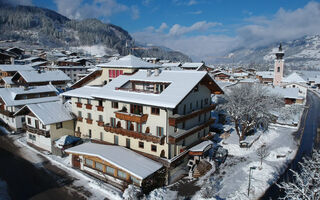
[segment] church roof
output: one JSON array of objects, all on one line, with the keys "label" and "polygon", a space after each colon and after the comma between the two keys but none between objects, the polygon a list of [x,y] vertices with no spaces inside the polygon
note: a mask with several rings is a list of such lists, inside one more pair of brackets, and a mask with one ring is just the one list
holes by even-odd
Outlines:
[{"label": "church roof", "polygon": [[281,81],[284,83],[306,83],[306,79],[305,81],[300,75],[295,72],[293,72],[293,73],[286,77]]}]

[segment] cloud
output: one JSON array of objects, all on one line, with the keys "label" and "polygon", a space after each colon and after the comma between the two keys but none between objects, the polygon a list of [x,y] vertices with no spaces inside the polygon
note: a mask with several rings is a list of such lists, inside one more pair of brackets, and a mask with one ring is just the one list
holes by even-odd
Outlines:
[{"label": "cloud", "polygon": [[194,5],[198,3],[196,0],[191,0],[186,4],[189,6],[190,6]]},{"label": "cloud", "polygon": [[33,5],[32,2],[32,0],[0,0],[0,4],[4,4],[17,5],[25,5],[29,6]]},{"label": "cloud", "polygon": [[189,26],[182,26],[178,24],[173,25],[169,31],[169,35],[173,36],[177,36],[185,34],[190,32],[199,31],[203,31],[207,30],[212,27],[219,25],[221,25],[221,23],[213,22],[199,21],[188,27]]},{"label": "cloud", "polygon": [[131,13],[132,18],[135,19],[139,18],[139,11],[137,7],[133,6],[130,8],[127,6],[123,4],[119,3],[115,0],[92,0],[88,1],[80,0],[54,0],[57,6],[58,10],[58,12],[72,19],[98,18],[103,19],[101,20],[107,21],[109,17],[113,15],[114,14],[127,11],[130,11]]},{"label": "cloud", "polygon": [[197,15],[203,14],[202,13],[202,11],[200,10],[196,10],[198,11],[194,11],[188,12],[188,14]]},{"label": "cloud", "polygon": [[195,5],[199,3],[197,0],[188,0],[190,1],[182,0],[172,0],[172,1],[175,5],[182,6],[180,5],[186,6],[190,6]]}]

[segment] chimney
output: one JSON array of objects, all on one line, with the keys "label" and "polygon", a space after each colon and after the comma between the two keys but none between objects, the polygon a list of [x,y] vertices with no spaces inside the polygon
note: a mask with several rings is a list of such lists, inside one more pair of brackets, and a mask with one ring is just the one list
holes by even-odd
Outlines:
[{"label": "chimney", "polygon": [[160,68],[159,70],[158,68],[154,70],[154,74],[155,76],[159,76],[160,72]]},{"label": "chimney", "polygon": [[41,72],[41,70],[39,68],[38,71],[39,75]]},{"label": "chimney", "polygon": [[150,77],[151,75],[151,70],[149,68],[147,71],[147,77]]}]

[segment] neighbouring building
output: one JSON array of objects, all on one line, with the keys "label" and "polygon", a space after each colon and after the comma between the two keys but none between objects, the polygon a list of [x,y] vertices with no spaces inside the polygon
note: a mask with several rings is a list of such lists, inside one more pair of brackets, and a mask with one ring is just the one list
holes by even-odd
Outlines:
[{"label": "neighbouring building", "polygon": [[16,112],[24,106],[30,104],[43,102],[58,101],[59,99],[56,88],[51,85],[44,86],[23,87],[11,88],[0,88],[0,119],[5,123],[12,129],[17,131],[21,129],[25,123],[25,119],[23,115],[14,115],[15,111]]},{"label": "neighbouring building", "polygon": [[199,63],[189,62],[185,62],[187,63],[183,63],[180,67],[185,70],[193,70],[202,71],[206,70],[206,66],[205,63],[201,62]]},{"label": "neighbouring building", "polygon": [[52,102],[47,102],[31,104],[25,106],[15,113],[15,115],[20,116],[25,116],[25,127],[27,138],[27,142],[32,144],[42,149],[52,152],[53,142],[54,141],[65,135],[74,135],[74,117],[70,111],[63,105],[61,101],[56,101]]},{"label": "neighbouring building", "polygon": [[85,66],[59,66],[53,65],[55,66],[40,66],[39,68],[44,70],[47,71],[60,71],[64,73],[69,77],[71,82],[74,83],[78,81],[79,81],[79,79],[78,74],[87,73],[88,71],[91,67]]},{"label": "neighbouring building", "polygon": [[274,72],[272,71],[257,71],[256,73],[256,77],[260,82],[261,83],[271,85],[273,82],[274,76]]},{"label": "neighbouring building", "polygon": [[33,68],[29,65],[0,65],[0,78],[5,77],[12,76],[18,71],[35,71],[34,68]]},{"label": "neighbouring building", "polygon": [[61,94],[66,98],[70,98],[72,103],[72,111],[77,117],[75,128],[75,135],[83,138],[87,138],[100,143],[124,146],[159,162],[168,168],[167,183],[171,182],[178,178],[181,174],[181,168],[176,168],[182,163],[187,161],[185,156],[189,148],[201,142],[200,140],[209,136],[209,127],[215,121],[211,117],[211,111],[215,109],[215,105],[211,103],[211,94],[221,94],[224,92],[220,88],[206,71],[172,71],[155,69],[157,70],[141,70],[130,76],[120,76],[103,87],[83,87],[63,93]]}]

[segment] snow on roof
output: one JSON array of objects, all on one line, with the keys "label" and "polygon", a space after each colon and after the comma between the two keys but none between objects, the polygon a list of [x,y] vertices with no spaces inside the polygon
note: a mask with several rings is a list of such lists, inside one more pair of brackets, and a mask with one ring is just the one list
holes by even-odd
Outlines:
[{"label": "snow on roof", "polygon": [[47,61],[38,61],[36,62],[35,62],[28,64],[32,67],[42,65],[47,63]]},{"label": "snow on roof", "polygon": [[88,86],[84,86],[73,90],[68,91],[61,94],[62,96],[77,97],[82,98],[93,99],[92,95],[97,94],[101,91],[101,87]]},{"label": "snow on roof", "polygon": [[[19,74],[24,78],[27,83],[41,82],[60,81],[69,81],[71,80],[69,76],[68,76],[63,72],[59,70],[55,70],[53,71],[43,71],[40,73],[37,71],[18,71],[17,73]],[[16,77],[16,74],[15,75]]]},{"label": "snow on roof", "polygon": [[299,88],[284,88],[277,86],[275,87],[268,87],[268,89],[270,93],[278,95],[285,98],[298,99],[303,99],[302,95],[301,97],[299,93]]},{"label": "snow on roof", "polygon": [[2,77],[2,79],[5,83],[10,85],[14,84],[12,81],[12,76],[7,76],[9,77]]},{"label": "snow on roof", "polygon": [[204,63],[199,62],[201,63],[187,62],[181,65],[183,66],[180,67],[185,68],[198,68],[204,65]]},{"label": "snow on roof", "polygon": [[272,71],[260,71],[256,72],[256,75],[261,76],[263,78],[274,78],[274,72]]},{"label": "snow on roof", "polygon": [[175,63],[164,63],[163,62],[162,67],[178,67],[182,64],[179,62]]},{"label": "snow on roof", "polygon": [[161,168],[162,168],[162,164],[159,163],[152,160],[124,147],[112,145],[107,145],[92,143],[86,143],[64,150],[68,153],[74,153],[87,155],[99,157],[101,159],[117,167],[118,168],[128,172],[138,178],[143,179],[147,177],[155,172]]},{"label": "snow on roof", "polygon": [[213,144],[213,142],[209,140],[205,140],[207,141],[204,141],[200,143],[189,149],[190,152],[203,152],[208,146]]},{"label": "snow on roof", "polygon": [[126,56],[121,58],[117,60],[113,60],[107,63],[105,63],[97,65],[99,67],[107,67],[124,68],[136,68],[141,69],[154,68],[158,68],[161,66],[151,63],[147,62],[139,58],[132,55],[128,55]]},{"label": "snow on roof", "polygon": [[16,95],[21,94],[36,94],[46,92],[57,92],[56,88],[54,86],[50,85],[46,85],[44,86],[35,86],[30,88],[26,90],[25,89],[21,87],[13,88],[0,88],[0,96],[7,106],[13,106],[24,105],[34,103],[46,102],[59,100],[58,96],[45,97],[39,98],[35,98],[27,99],[15,100]]},{"label": "snow on roof", "polygon": [[3,71],[34,71],[34,67],[33,69],[30,65],[0,65],[0,70]]},{"label": "snow on roof", "polygon": [[[66,121],[72,120],[74,118],[72,115],[64,106],[60,101],[54,101],[52,102],[48,102],[36,103],[27,105],[20,109],[20,111],[27,107],[41,122],[42,124],[47,125],[56,123]],[[18,110],[17,113],[19,112]]]},{"label": "snow on roof", "polygon": [[[139,70],[138,72],[130,76],[126,76],[122,75],[112,81],[93,94],[92,96],[111,100],[127,102],[170,108],[175,108],[183,99],[205,76],[208,72],[184,71],[172,71],[162,70],[158,76],[155,76],[153,72],[150,76],[147,76],[147,70]],[[135,92],[131,91],[115,90],[120,87],[130,80],[140,81],[159,82],[166,82],[171,84],[159,94]]]},{"label": "snow on roof", "polygon": [[219,86],[220,88],[224,89],[224,88],[235,84],[237,84],[233,82],[221,81],[216,81],[216,82]]},{"label": "snow on roof", "polygon": [[306,81],[299,75],[295,72],[294,72],[288,76],[284,78],[283,78],[282,82],[285,83],[306,83]]},{"label": "snow on roof", "polygon": [[247,79],[243,79],[239,81],[242,83],[255,83],[260,81],[258,79],[248,78]]},{"label": "snow on roof", "polygon": [[233,76],[238,77],[247,76],[250,74],[243,72],[241,73],[233,73]]},{"label": "snow on roof", "polygon": [[63,148],[63,146],[71,144],[80,140],[80,138],[73,136],[69,135],[65,135],[63,136],[57,140],[55,142],[55,146],[59,148]]}]

